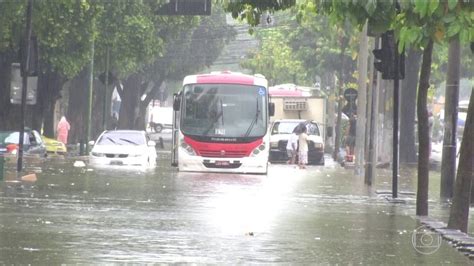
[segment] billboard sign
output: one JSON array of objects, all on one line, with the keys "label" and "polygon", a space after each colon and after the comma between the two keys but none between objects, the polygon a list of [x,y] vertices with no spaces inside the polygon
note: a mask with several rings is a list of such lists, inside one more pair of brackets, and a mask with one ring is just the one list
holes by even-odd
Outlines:
[{"label": "billboard sign", "polygon": [[[20,64],[18,63],[12,63],[11,68],[10,91],[10,102],[13,104],[21,104],[22,92],[22,80]],[[26,99],[26,104],[31,105],[36,104],[37,96],[37,88],[38,76],[29,76],[28,79],[28,83]]]}]

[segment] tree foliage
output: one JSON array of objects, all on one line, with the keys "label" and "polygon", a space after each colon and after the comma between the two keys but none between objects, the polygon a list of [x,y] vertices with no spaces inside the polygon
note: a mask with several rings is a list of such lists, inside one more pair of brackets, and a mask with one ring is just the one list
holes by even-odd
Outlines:
[{"label": "tree foliage", "polygon": [[293,83],[304,85],[312,85],[311,81],[307,77],[302,61],[298,59],[290,46],[289,41],[284,32],[283,32],[278,29],[265,29],[267,30],[258,31],[257,35],[261,45],[257,51],[253,51],[248,55],[248,59],[242,61],[241,66],[245,68],[250,69],[255,73],[263,74],[272,84]]},{"label": "tree foliage", "polygon": [[273,13],[273,12],[287,9],[294,6],[296,4],[296,0],[280,0],[276,1],[270,0],[262,0],[258,1],[250,0],[242,0],[238,1],[226,0],[222,0],[226,6],[226,11],[231,12],[233,18],[238,18],[247,21],[248,24],[252,26],[256,26],[260,23],[261,19],[261,15],[265,12]]},{"label": "tree foliage", "polygon": [[[408,47],[421,48],[430,48],[424,53],[420,79],[420,92],[418,102],[418,118],[419,132],[424,132],[418,137],[429,139],[428,130],[426,100],[431,68],[433,41],[444,45],[449,42],[458,39],[463,43],[474,41],[474,2],[456,0],[410,1],[399,1],[399,5],[395,5],[392,1],[377,0],[367,1],[334,1],[318,0],[314,1],[306,0],[299,5],[300,10],[306,10],[310,9],[320,13],[326,14],[330,17],[330,21],[336,24],[341,24],[348,19],[354,26],[361,27],[367,22],[371,33],[381,33],[387,30],[394,30],[399,52],[404,52]],[[425,155],[419,162],[419,185],[418,190],[422,192],[423,197],[418,199],[416,203],[424,204],[425,208],[417,209],[417,215],[427,215],[428,164],[427,141],[420,145],[420,152]],[[263,4],[258,1],[251,1],[253,6],[242,9],[235,8],[239,12],[247,13],[249,17],[257,17],[251,12],[271,10],[272,6],[267,4]],[[457,207],[463,204],[458,204],[461,199],[467,204],[464,199],[454,198]],[[242,13],[240,17],[247,17]],[[446,103],[448,105],[458,103]]]}]

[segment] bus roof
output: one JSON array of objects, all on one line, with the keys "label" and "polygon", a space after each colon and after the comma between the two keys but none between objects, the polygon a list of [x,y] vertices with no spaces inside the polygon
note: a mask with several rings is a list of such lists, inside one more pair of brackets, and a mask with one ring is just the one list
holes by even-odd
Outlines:
[{"label": "bus roof", "polygon": [[190,75],[186,76],[183,81],[183,86],[190,84],[234,84],[253,85],[262,86],[266,88],[268,87],[268,82],[264,76],[258,74],[254,75],[249,75],[236,72],[224,71],[220,72],[212,72],[208,74],[204,74]]}]

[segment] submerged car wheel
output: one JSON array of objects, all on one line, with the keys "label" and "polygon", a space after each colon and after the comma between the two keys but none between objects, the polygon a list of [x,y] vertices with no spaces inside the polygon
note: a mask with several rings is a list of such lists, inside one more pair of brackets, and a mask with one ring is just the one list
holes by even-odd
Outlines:
[{"label": "submerged car wheel", "polygon": [[325,159],[323,154],[322,156],[318,163],[317,164],[317,165],[321,165],[324,166],[325,164]]},{"label": "submerged car wheel", "polygon": [[155,132],[160,133],[163,129],[163,125],[159,124],[155,124],[154,127]]}]

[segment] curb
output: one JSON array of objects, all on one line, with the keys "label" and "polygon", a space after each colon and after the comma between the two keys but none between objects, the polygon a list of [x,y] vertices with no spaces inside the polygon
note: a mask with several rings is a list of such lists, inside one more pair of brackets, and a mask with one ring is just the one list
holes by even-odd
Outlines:
[{"label": "curb", "polygon": [[468,234],[456,229],[448,229],[446,223],[438,221],[432,218],[426,217],[418,217],[418,219],[422,225],[431,230],[439,234],[445,240],[454,248],[465,255],[465,256],[469,257],[470,260],[474,260],[474,237],[469,236]]}]

